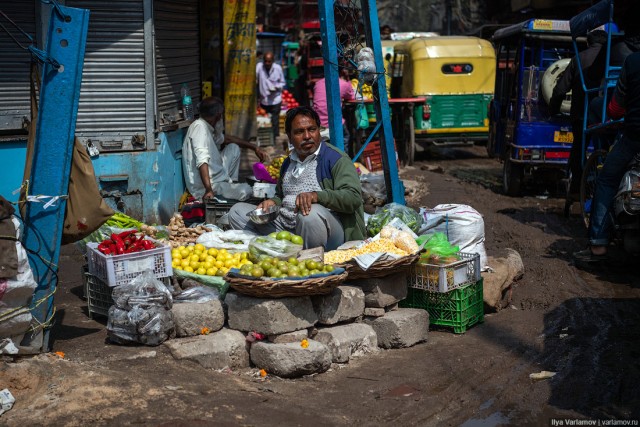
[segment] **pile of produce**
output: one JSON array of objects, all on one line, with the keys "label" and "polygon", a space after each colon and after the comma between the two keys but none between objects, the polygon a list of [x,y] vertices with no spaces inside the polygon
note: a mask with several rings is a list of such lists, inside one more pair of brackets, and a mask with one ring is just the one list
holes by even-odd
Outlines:
[{"label": "pile of produce", "polygon": [[169,234],[169,240],[172,247],[175,248],[195,242],[198,237],[206,232],[210,232],[212,230],[204,226],[190,227],[186,226],[182,217],[180,214],[176,213],[170,220],[168,228]]},{"label": "pile of produce", "polygon": [[265,109],[259,106],[258,107],[256,112],[257,116],[264,117],[269,117],[269,115]]},{"label": "pile of produce", "polygon": [[240,274],[257,278],[263,277],[278,278],[284,278],[297,279],[309,276],[333,272],[334,266],[311,260],[304,260],[298,261],[294,256],[285,261],[275,257],[264,256],[260,261],[254,264],[246,264],[240,267]]},{"label": "pile of produce", "polygon": [[304,242],[301,236],[296,235],[287,231],[273,232],[267,236],[262,236],[252,239],[249,245],[250,258],[254,263],[266,257],[273,257],[286,260],[292,257],[297,257],[298,253],[303,249]]},{"label": "pile of produce", "polygon": [[280,169],[283,163],[286,158],[285,156],[281,156],[272,160],[270,164],[266,166],[268,172],[271,177],[275,180],[279,179],[280,173]]},{"label": "pile of produce", "polygon": [[248,258],[249,254],[245,252],[230,253],[225,249],[207,248],[201,244],[180,246],[172,250],[172,267],[177,270],[181,270],[202,275],[215,276],[223,276],[232,268],[240,268],[246,265],[254,265]]},{"label": "pile of produce", "polygon": [[419,213],[408,207],[395,203],[391,203],[384,206],[369,217],[367,224],[367,231],[370,236],[376,236],[382,229],[386,225],[394,218],[398,218],[415,233],[419,233],[420,228],[422,225],[422,218]]},{"label": "pile of produce", "polygon": [[98,250],[105,255],[120,255],[143,251],[156,248],[156,246],[151,240],[146,240],[144,235],[137,236],[135,229],[117,234],[115,233],[111,234],[111,239],[106,239],[99,243]]},{"label": "pile of produce", "polygon": [[388,238],[380,238],[365,244],[359,248],[344,250],[334,250],[324,254],[324,262],[327,264],[342,264],[350,260],[359,255],[370,253],[389,253],[401,256],[406,256],[411,253],[397,247],[394,241]]},{"label": "pile of produce", "polygon": [[285,89],[282,93],[282,105],[283,109],[292,109],[297,107],[300,105],[296,100],[292,93]]}]

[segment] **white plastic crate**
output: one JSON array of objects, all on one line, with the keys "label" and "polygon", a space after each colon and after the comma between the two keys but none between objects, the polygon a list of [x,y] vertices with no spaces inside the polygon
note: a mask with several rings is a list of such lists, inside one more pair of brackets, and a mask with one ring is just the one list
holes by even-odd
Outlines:
[{"label": "white plastic crate", "polygon": [[415,264],[410,268],[407,280],[410,288],[425,290],[433,292],[447,292],[477,282],[480,278],[480,255],[476,253],[471,254],[467,253],[457,253],[461,260],[444,265],[427,264],[419,263]]},{"label": "white plastic crate", "polygon": [[99,279],[105,282],[111,287],[127,284],[145,270],[151,270],[155,277],[159,279],[173,275],[172,265],[171,250],[170,246],[163,246],[153,249],[128,254],[116,255],[104,255],[97,249],[98,243],[88,243],[87,248],[87,253],[89,273],[95,276]]}]

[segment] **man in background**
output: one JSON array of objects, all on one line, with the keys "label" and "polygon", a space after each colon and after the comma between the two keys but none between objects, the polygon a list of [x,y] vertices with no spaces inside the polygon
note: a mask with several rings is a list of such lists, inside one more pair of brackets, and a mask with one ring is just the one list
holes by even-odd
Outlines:
[{"label": "man in background", "polygon": [[[324,77],[315,83],[313,94],[313,109],[317,112],[320,119],[321,126],[325,128],[329,127],[328,118],[328,108],[326,88],[326,80]],[[339,84],[340,100],[351,100],[355,98],[354,90],[348,78],[348,73],[346,69],[341,69],[341,75],[338,80]],[[344,139],[345,152],[349,154],[350,142],[349,144],[350,135],[344,119],[342,117],[342,124]]]},{"label": "man in background", "polygon": [[197,199],[212,198],[216,193],[216,184],[224,182],[234,182],[238,180],[240,161],[241,148],[252,149],[260,160],[264,161],[267,157],[266,153],[255,145],[239,138],[231,136],[225,136],[223,121],[224,109],[222,100],[215,97],[209,97],[202,100],[199,107],[200,117],[190,125],[184,140],[182,151],[183,171],[187,189],[192,196]]},{"label": "man in background", "polygon": [[279,121],[282,102],[282,94],[285,84],[285,77],[281,66],[274,62],[274,56],[273,52],[267,52],[264,56],[263,62],[257,64],[256,69],[259,93],[259,101],[262,108],[271,115],[271,122],[274,139],[278,138],[280,134],[279,129]]}]

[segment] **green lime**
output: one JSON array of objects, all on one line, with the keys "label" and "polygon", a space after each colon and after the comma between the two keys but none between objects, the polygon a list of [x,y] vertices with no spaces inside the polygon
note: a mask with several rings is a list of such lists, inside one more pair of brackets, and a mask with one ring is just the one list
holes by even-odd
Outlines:
[{"label": "green lime", "polygon": [[304,245],[304,241],[302,237],[297,235],[292,235],[291,238],[291,242],[294,244],[300,245]]},{"label": "green lime", "polygon": [[286,240],[290,241],[292,236],[290,232],[286,231],[280,231],[279,233],[278,231],[276,238],[279,240]]}]

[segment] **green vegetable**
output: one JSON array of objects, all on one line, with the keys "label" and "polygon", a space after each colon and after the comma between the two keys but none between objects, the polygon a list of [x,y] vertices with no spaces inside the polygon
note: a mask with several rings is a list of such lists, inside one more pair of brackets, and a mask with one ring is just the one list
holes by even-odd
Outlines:
[{"label": "green vegetable", "polygon": [[370,236],[374,236],[378,234],[384,226],[394,218],[397,217],[411,229],[414,233],[418,233],[422,223],[422,218],[416,211],[411,208],[395,203],[391,203],[384,206],[376,213],[369,217],[367,224],[367,231]]}]

